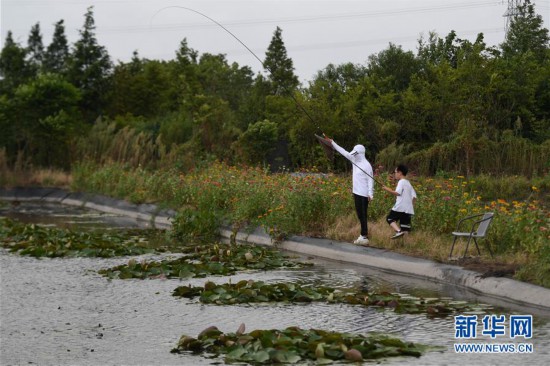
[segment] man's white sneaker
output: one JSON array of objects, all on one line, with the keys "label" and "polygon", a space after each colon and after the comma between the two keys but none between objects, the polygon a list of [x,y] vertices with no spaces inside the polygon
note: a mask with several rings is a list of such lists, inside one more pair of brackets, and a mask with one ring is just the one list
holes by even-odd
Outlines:
[{"label": "man's white sneaker", "polygon": [[354,244],[361,245],[367,245],[369,242],[368,238],[363,236],[359,236],[354,242]]},{"label": "man's white sneaker", "polygon": [[404,235],[404,232],[403,231],[400,231],[396,232],[392,237],[391,235],[391,239],[395,239],[400,237]]}]

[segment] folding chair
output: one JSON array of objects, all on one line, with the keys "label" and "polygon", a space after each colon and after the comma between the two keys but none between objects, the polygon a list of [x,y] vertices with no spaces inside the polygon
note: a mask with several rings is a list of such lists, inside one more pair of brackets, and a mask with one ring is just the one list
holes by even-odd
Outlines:
[{"label": "folding chair", "polygon": [[[487,213],[479,214],[466,217],[460,220],[457,225],[456,231],[452,232],[454,239],[449,256],[449,260],[452,256],[454,248],[456,242],[459,237],[467,237],[468,241],[464,253],[463,258],[465,257],[471,240],[473,239],[479,255],[481,254],[476,238],[485,238],[489,227],[494,215],[491,211]],[[471,227],[469,232],[461,232],[459,231],[463,223],[466,225],[470,223],[471,221]],[[489,245],[486,246],[490,253],[491,257],[493,257],[493,254]]]}]

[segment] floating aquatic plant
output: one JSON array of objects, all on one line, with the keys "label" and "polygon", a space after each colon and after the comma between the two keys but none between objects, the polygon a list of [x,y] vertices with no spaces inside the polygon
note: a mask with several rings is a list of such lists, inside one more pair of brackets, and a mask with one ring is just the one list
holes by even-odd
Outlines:
[{"label": "floating aquatic plant", "polygon": [[397,356],[409,356],[420,357],[427,346],[404,342],[399,339],[381,335],[366,336],[348,333],[343,333],[314,329],[301,329],[297,327],[290,327],[283,330],[256,330],[244,334],[245,327],[243,323],[235,333],[224,333],[214,326],[206,328],[196,338],[183,335],[171,353],[178,353],[191,352],[197,354],[207,354],[224,355],[226,363],[243,362],[254,364],[293,363],[310,360],[320,364],[327,364],[332,362],[345,360],[358,362],[369,359]]},{"label": "floating aquatic plant", "polygon": [[36,257],[108,257],[134,255],[139,255],[163,250],[159,248],[152,248],[147,237],[151,233],[143,230],[121,230],[117,232],[111,231],[76,231],[54,227],[47,227],[35,224],[25,224],[9,219],[0,219],[0,245],[7,248],[12,252],[16,252],[21,255],[26,255]]},{"label": "floating aquatic plant", "polygon": [[299,303],[319,301],[330,303],[343,303],[355,305],[374,306],[394,309],[394,312],[414,314],[424,313],[429,317],[443,317],[460,312],[470,310],[474,307],[464,302],[457,302],[447,301],[435,298],[427,299],[412,297],[407,297],[387,292],[375,293],[352,289],[338,289],[330,287],[320,287],[304,286],[294,283],[275,283],[269,284],[261,281],[243,280],[233,284],[229,283],[218,285],[209,281],[205,283],[204,287],[194,286],[179,286],[173,292],[174,296],[189,298],[199,297],[200,302],[207,304],[215,304],[222,305],[248,303],[277,302]]},{"label": "floating aquatic plant", "polygon": [[245,270],[267,270],[281,268],[293,268],[308,266],[312,264],[298,261],[283,254],[275,249],[249,245],[211,244],[184,248],[183,251],[189,253],[185,256],[177,259],[170,259],[159,261],[145,261],[139,262],[132,260],[125,264],[108,269],[99,270],[99,273],[108,277],[125,279],[134,278],[142,279],[159,277],[164,278],[176,278],[205,277],[209,275],[228,275]]}]

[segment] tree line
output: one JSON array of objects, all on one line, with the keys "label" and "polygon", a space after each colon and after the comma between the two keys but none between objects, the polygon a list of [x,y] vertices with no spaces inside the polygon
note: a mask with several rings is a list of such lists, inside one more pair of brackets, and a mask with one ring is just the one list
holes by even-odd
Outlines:
[{"label": "tree line", "polygon": [[98,162],[115,161],[150,167],[172,166],[186,170],[212,160],[222,160],[230,163],[269,164],[273,170],[310,168],[343,170],[348,166],[341,160],[329,161],[313,136],[324,132],[347,148],[359,142],[366,146],[368,159],[385,168],[404,161],[420,174],[435,174],[439,172],[540,175],[545,175],[550,167],[550,40],[548,31],[530,1],[525,1],[511,22],[505,40],[498,46],[486,46],[482,32],[473,42],[461,38],[454,30],[442,38],[435,32],[419,39],[416,53],[392,43],[379,53],[369,56],[364,65],[349,63],[327,65],[305,86],[299,82],[284,44],[281,28],[276,27],[263,62],[266,72],[254,74],[249,67],[229,62],[224,54],[199,53],[183,38],[171,61],[143,59],[136,50],[130,62],[113,63],[105,47],[97,43],[92,6],[86,12],[79,39],[71,46],[66,39],[63,19],[56,23],[51,43],[45,47],[38,22],[31,28],[26,47],[16,43],[9,31],[0,56],[0,150],[9,166],[70,168],[73,163],[87,159]]}]

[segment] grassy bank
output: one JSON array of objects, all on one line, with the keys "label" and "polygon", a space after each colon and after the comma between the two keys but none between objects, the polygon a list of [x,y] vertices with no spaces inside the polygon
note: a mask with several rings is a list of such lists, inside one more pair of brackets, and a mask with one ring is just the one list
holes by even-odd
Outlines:
[{"label": "grassy bank", "polygon": [[[328,238],[349,242],[357,237],[359,230],[351,196],[351,177],[311,172],[304,174],[273,174],[258,168],[229,166],[221,163],[215,163],[204,169],[184,174],[171,170],[130,169],[118,164],[105,165],[81,164],[73,169],[71,187],[76,190],[99,193],[136,202],[152,202],[178,210],[173,232],[176,237],[191,241],[215,241],[220,224],[244,230],[262,226],[278,241],[291,234]],[[545,207],[544,199],[550,189],[550,180],[548,176],[534,180],[518,177],[493,178],[485,176],[472,178],[457,176],[441,175],[433,178],[410,177],[419,197],[415,208],[416,214],[413,219],[414,232],[403,240],[393,241],[389,239],[391,231],[384,219],[395,199],[376,186],[375,198],[369,208],[370,237],[372,245],[443,262],[447,262],[452,239],[451,233],[459,219],[468,215],[488,211],[496,213],[488,238],[481,243],[482,255],[475,262],[482,267],[498,269],[498,264],[518,269],[514,276],[518,279],[550,288],[550,213]],[[391,186],[395,184],[383,173],[378,179]],[[492,259],[483,244],[489,244],[496,256]],[[469,254],[478,254],[471,246]],[[461,245],[458,254],[465,249]]]}]

